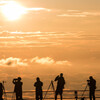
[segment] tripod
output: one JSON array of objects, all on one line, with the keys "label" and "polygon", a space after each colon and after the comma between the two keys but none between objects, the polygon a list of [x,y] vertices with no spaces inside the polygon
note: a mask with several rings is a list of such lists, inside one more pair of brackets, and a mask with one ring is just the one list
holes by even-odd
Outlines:
[{"label": "tripod", "polygon": [[86,90],[88,86],[89,85],[86,85],[85,90],[83,92],[81,100],[84,100],[85,97],[83,97]]},{"label": "tripod", "polygon": [[45,99],[48,92],[51,86],[52,86],[52,88],[55,94],[55,90],[54,85],[52,80],[45,94],[44,99]]}]

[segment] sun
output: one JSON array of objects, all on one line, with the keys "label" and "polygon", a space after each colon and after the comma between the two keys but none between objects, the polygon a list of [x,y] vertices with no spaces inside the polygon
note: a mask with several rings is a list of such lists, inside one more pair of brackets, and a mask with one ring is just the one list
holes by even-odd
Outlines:
[{"label": "sun", "polygon": [[17,3],[13,1],[11,1],[6,4],[2,6],[2,11],[5,16],[8,20],[15,20],[20,18],[22,14],[23,15],[25,12],[25,8],[20,5]]}]

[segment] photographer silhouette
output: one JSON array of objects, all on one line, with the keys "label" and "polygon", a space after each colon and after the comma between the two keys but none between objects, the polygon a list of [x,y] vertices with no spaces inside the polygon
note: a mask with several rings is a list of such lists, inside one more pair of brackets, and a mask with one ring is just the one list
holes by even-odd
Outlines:
[{"label": "photographer silhouette", "polygon": [[93,100],[95,100],[95,94],[96,84],[96,80],[91,76],[88,78],[91,80],[87,80],[89,88],[89,94],[90,100],[92,100],[92,96],[93,98]]},{"label": "photographer silhouette", "polygon": [[57,100],[57,95],[60,94],[60,96],[61,100],[62,100],[62,96],[65,83],[64,76],[63,78],[63,73],[61,73],[59,77],[58,75],[55,79],[56,82],[57,80],[57,86],[55,94],[55,100]]},{"label": "photographer silhouette", "polygon": [[22,87],[23,83],[21,81],[21,77],[18,77],[18,79],[13,79],[13,84],[15,84],[14,91],[16,94],[16,100],[22,100]]},{"label": "photographer silhouette", "polygon": [[36,100],[40,100],[38,99],[42,100],[43,98],[43,94],[42,90],[43,82],[41,82],[39,77],[37,77],[36,79],[36,83],[35,81],[34,85],[36,88]]}]

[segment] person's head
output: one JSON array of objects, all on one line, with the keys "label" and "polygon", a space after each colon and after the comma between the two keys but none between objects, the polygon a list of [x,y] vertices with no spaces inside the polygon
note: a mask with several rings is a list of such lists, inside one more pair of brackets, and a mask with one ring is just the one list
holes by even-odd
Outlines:
[{"label": "person's head", "polygon": [[35,79],[38,81],[40,81],[40,78],[38,77]]},{"label": "person's head", "polygon": [[63,77],[63,73],[62,74],[61,72],[60,77]]},{"label": "person's head", "polygon": [[18,81],[21,81],[21,77],[18,77]]},{"label": "person's head", "polygon": [[89,79],[92,80],[93,78],[93,76],[90,76]]}]

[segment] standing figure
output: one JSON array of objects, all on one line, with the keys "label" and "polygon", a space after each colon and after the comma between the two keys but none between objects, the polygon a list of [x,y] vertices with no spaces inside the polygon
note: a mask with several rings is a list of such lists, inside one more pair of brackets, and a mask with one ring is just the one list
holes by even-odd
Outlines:
[{"label": "standing figure", "polygon": [[95,94],[96,84],[96,80],[91,76],[88,78],[91,80],[87,80],[88,82],[89,90],[89,94],[90,100],[92,100],[92,96],[93,98],[93,100],[95,100]]},{"label": "standing figure", "polygon": [[21,82],[21,77],[18,77],[18,79],[13,79],[13,84],[15,84],[14,91],[16,94],[16,100],[22,100],[22,88],[23,82]]},{"label": "standing figure", "polygon": [[3,97],[3,93],[4,87],[2,83],[0,83],[0,100],[3,100],[2,95]]},{"label": "standing figure", "polygon": [[63,78],[63,73],[61,73],[59,77],[58,75],[55,79],[56,82],[57,80],[57,86],[55,94],[55,100],[57,100],[57,96],[59,93],[61,100],[62,100],[62,96],[65,83],[64,76]]},{"label": "standing figure", "polygon": [[37,80],[34,84],[34,85],[36,88],[36,100],[40,100],[38,99],[42,100],[43,98],[43,94],[42,90],[43,82],[41,82],[39,77],[37,77],[36,80]]}]

